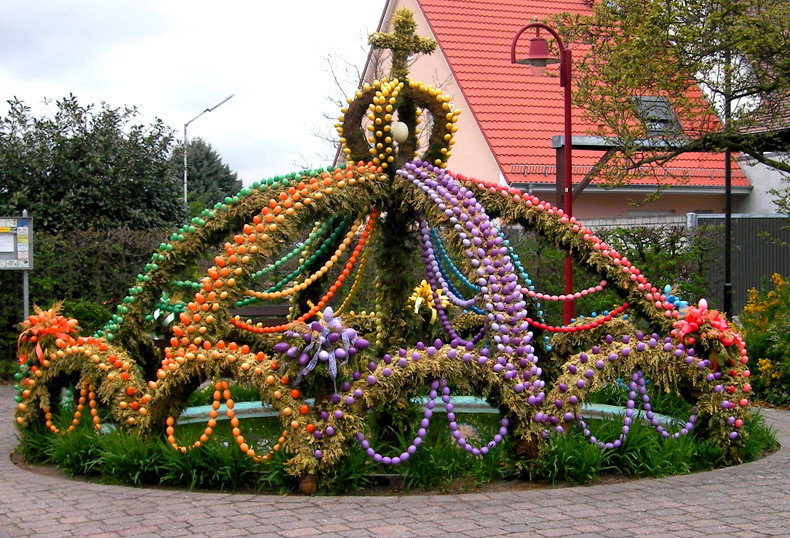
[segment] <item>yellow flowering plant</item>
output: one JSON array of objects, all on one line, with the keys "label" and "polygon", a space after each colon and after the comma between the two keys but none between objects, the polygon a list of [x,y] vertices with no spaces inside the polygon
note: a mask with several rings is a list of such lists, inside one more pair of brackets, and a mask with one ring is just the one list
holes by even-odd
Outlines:
[{"label": "yellow flowering plant", "polygon": [[759,291],[753,288],[749,292],[749,297],[740,320],[743,326],[743,332],[751,356],[756,358],[756,368],[753,368],[753,386],[758,397],[772,404],[790,404],[790,282],[778,274],[774,274],[771,280],[774,289]]}]

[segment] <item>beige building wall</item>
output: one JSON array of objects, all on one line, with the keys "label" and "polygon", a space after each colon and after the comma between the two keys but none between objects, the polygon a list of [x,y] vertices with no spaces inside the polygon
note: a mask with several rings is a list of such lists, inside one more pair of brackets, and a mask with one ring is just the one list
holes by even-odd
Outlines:
[{"label": "beige building wall", "polygon": [[659,199],[648,203],[640,204],[634,203],[644,200],[644,196],[637,194],[623,194],[610,192],[602,193],[583,193],[574,201],[573,210],[574,216],[581,220],[589,218],[635,217],[649,215],[684,215],[690,212],[701,213],[720,213],[724,211],[724,195],[693,195],[673,194],[665,190]]}]

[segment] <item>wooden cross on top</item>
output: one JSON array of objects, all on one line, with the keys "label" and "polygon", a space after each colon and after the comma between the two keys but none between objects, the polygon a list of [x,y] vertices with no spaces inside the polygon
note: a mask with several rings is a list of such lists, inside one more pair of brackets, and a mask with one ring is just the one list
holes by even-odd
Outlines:
[{"label": "wooden cross on top", "polygon": [[414,53],[432,53],[436,47],[436,41],[431,38],[422,37],[415,34],[416,24],[413,18],[413,11],[401,7],[394,15],[393,20],[394,33],[389,34],[377,32],[369,36],[369,44],[375,48],[390,49],[392,58],[390,74],[391,79],[405,80],[408,76],[408,58]]}]

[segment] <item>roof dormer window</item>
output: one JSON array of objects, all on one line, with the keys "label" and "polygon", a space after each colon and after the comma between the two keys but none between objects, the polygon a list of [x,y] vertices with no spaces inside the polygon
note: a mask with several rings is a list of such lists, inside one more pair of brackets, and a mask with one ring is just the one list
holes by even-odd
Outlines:
[{"label": "roof dormer window", "polygon": [[672,107],[666,98],[662,97],[646,96],[634,96],[632,99],[635,107],[637,115],[644,125],[646,129],[646,135],[649,137],[656,137],[677,136],[682,134],[682,129]]}]

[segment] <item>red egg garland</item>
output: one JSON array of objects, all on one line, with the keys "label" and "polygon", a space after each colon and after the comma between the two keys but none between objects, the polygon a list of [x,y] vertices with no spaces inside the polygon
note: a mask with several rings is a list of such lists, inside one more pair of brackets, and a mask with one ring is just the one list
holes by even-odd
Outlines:
[{"label": "red egg garland", "polygon": [[551,295],[542,293],[527,289],[526,292],[530,297],[541,300],[547,300],[563,302],[569,300],[578,299],[594,293],[601,292],[607,283],[606,280],[602,280],[599,284],[571,294]]},{"label": "red egg garland", "polygon": [[604,324],[619,315],[629,307],[629,303],[624,303],[613,310],[608,314],[597,318],[593,321],[587,324],[581,325],[559,326],[550,326],[534,320],[530,318],[526,318],[526,320],[529,324],[546,331],[558,333],[571,333],[590,330],[594,329]]}]

